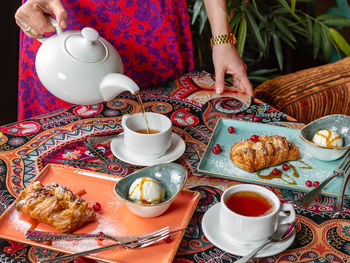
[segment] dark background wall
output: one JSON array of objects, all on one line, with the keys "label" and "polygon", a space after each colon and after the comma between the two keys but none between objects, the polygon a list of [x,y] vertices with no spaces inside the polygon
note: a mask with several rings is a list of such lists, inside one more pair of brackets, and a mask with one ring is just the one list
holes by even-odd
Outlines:
[{"label": "dark background wall", "polygon": [[16,0],[6,1],[2,0],[0,7],[0,17],[1,39],[0,58],[1,56],[0,67],[0,125],[6,124],[17,120],[17,100],[18,66],[18,47],[19,31],[14,18],[15,11],[20,6],[21,2],[20,0]]}]

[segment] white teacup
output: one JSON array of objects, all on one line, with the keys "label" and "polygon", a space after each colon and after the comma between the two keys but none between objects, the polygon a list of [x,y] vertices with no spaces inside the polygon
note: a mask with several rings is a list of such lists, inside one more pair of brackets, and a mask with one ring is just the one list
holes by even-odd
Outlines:
[{"label": "white teacup", "polygon": [[140,131],[147,131],[147,126],[143,114],[139,113],[131,115],[124,115],[122,118],[122,124],[124,131],[124,144],[125,148],[129,154],[135,158],[145,159],[144,160],[157,158],[165,154],[171,144],[172,128],[172,124],[170,119],[166,116],[161,114],[150,112],[146,112],[146,116],[150,130],[154,130],[158,132],[149,134],[145,133],[140,133]]},{"label": "white teacup", "polygon": [[[279,198],[271,191],[261,186],[246,184],[240,184],[231,187],[225,190],[221,198],[220,213],[220,226],[222,234],[226,236],[227,239],[233,242],[245,244],[250,243],[259,243],[265,240],[275,232],[279,225],[295,222],[295,211],[292,204],[281,204]],[[261,215],[252,215],[252,212],[257,212],[260,208],[262,213],[266,209],[261,209],[261,208],[265,206],[271,208]],[[246,198],[253,198],[264,199],[257,202],[250,202]],[[243,208],[239,208],[237,201],[241,204],[247,204]],[[249,207],[252,204],[260,204],[254,211],[253,206]],[[282,212],[289,212],[288,216]],[[250,208],[246,211],[242,211],[248,207]]]}]

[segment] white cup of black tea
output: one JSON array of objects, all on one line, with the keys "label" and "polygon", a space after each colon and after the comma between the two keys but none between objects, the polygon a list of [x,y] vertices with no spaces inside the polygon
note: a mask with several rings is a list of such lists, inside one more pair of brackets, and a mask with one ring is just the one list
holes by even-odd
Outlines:
[{"label": "white cup of black tea", "polygon": [[237,184],[225,190],[221,198],[220,215],[219,222],[222,234],[229,240],[236,243],[248,244],[249,243],[259,243],[264,241],[275,232],[280,225],[294,222],[295,218],[295,211],[293,205],[288,203],[281,203],[278,197],[271,191],[264,187],[250,184]]},{"label": "white cup of black tea", "polygon": [[166,153],[171,144],[172,130],[172,124],[170,119],[166,115],[150,112],[145,112],[145,117],[142,112],[131,115],[124,115],[122,118],[122,124],[124,131],[123,139],[125,148],[129,154],[135,158],[143,159],[146,160],[158,158]]}]

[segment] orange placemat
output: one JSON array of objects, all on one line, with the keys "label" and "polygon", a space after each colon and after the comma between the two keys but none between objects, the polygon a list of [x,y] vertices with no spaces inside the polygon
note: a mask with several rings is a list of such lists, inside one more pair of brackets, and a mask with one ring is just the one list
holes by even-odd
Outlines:
[{"label": "orange placemat", "polygon": [[[196,192],[187,190],[182,190],[167,211],[161,216],[154,218],[141,218],[131,213],[126,206],[117,199],[114,193],[114,185],[121,178],[105,174],[78,169],[61,165],[56,165],[50,164],[45,167],[32,181],[40,181],[44,186],[54,182],[66,187],[75,192],[85,189],[87,193],[82,197],[92,205],[95,202],[99,202],[102,206],[101,211],[97,212],[97,221],[86,225],[75,232],[78,233],[95,233],[102,232],[106,234],[117,236],[136,235],[151,232],[163,227],[168,226],[172,229],[177,228],[186,228],[197,204],[200,198],[200,194]],[[27,240],[24,235],[31,225],[29,221],[29,217],[19,212],[15,208],[15,204],[12,204],[3,214],[0,218],[0,237],[6,239],[13,240],[33,245],[68,253],[83,251],[111,244],[111,241],[104,240],[103,242],[93,239],[85,240],[63,241],[65,240],[54,241],[49,245],[39,242]],[[106,262],[144,262],[145,257],[150,262],[172,262],[183,235],[183,232],[174,235],[170,243],[164,242],[160,242],[155,245],[141,249],[133,250],[120,247],[90,255],[87,257]],[[36,228],[37,230],[57,232],[54,228],[46,224],[40,223]]]}]

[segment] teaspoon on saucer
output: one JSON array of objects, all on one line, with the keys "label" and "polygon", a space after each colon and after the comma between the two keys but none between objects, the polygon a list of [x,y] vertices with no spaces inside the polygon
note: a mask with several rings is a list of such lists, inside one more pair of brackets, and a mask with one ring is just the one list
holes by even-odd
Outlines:
[{"label": "teaspoon on saucer", "polygon": [[279,242],[288,239],[291,235],[292,234],[295,227],[295,223],[294,222],[290,224],[287,229],[284,233],[280,233],[279,231],[274,232],[269,238],[255,249],[249,253],[245,256],[241,258],[237,261],[234,262],[238,263],[244,263],[248,261],[250,259],[258,252],[264,248],[267,244],[274,242]]}]

